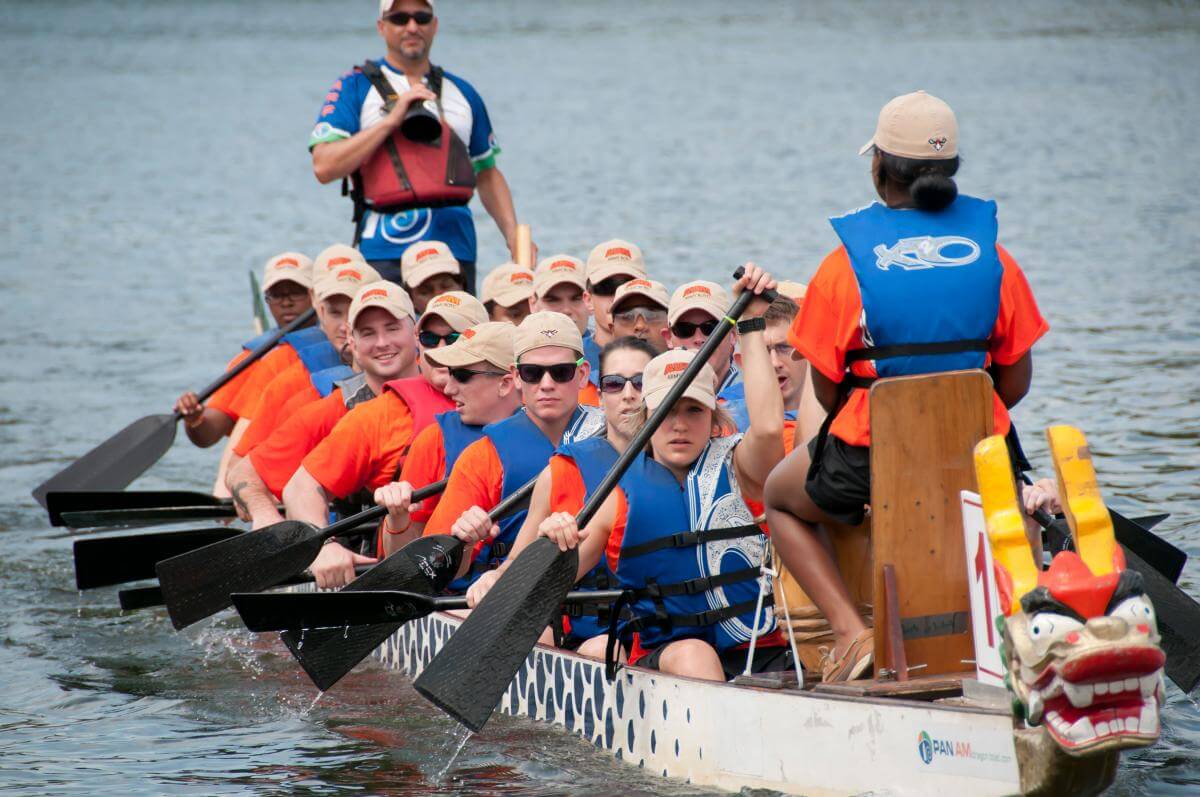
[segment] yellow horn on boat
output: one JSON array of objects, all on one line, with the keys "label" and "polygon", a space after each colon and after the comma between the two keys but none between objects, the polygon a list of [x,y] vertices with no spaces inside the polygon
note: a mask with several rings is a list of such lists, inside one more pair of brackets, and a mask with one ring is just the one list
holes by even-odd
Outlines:
[{"label": "yellow horn on boat", "polygon": [[1068,425],[1047,427],[1046,434],[1057,475],[1060,497],[1073,537],[1076,551],[1094,575],[1108,574],[1115,569],[1113,560],[1116,544],[1111,518],[1101,496],[1089,448],[1085,437],[1079,429]]},{"label": "yellow horn on boat", "polygon": [[1037,586],[1038,571],[1024,526],[1024,517],[1018,500],[1012,467],[1004,436],[993,435],[979,442],[974,449],[974,462],[993,559],[1005,568],[1012,580],[1012,606],[1004,607],[1004,614],[1010,615],[1019,608],[1019,599]]}]

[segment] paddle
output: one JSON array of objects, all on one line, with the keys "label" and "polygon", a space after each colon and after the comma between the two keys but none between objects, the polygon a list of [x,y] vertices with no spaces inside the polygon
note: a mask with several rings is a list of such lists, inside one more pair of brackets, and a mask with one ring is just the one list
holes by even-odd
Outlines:
[{"label": "paddle", "polygon": [[[320,529],[301,521],[285,521],[159,562],[156,569],[171,619],[176,629],[181,629],[231,605],[229,595],[234,592],[256,592],[275,585],[307,568],[318,556],[324,541],[356,527],[364,522],[381,518],[388,513],[385,506],[376,506]],[[420,501],[441,491],[446,484],[443,480],[413,492],[413,502]]]},{"label": "paddle", "polygon": [[270,326],[266,308],[263,299],[263,294],[255,271],[252,268],[249,272],[250,285],[251,289],[253,322],[256,335],[260,335]]},{"label": "paddle", "polygon": [[[434,535],[416,540],[390,556],[359,578],[347,585],[342,591],[379,590],[399,590],[432,594],[445,588],[456,575],[464,547],[462,541],[447,535]],[[299,634],[287,632],[280,637],[320,691],[327,691],[399,628],[399,623],[385,623],[377,625],[334,630],[316,629]],[[489,512],[489,517],[495,522],[526,505],[536,482],[536,477],[512,493]]]},{"label": "paddle", "polygon": [[[132,423],[82,456],[33,490],[32,496],[45,508],[47,494],[52,491],[85,490],[121,490],[161,458],[173,443],[180,414],[176,413],[147,416]],[[308,324],[315,314],[310,308],[285,327],[278,330],[241,361],[199,392],[199,400],[203,401],[267,353],[287,334]]]},{"label": "paddle", "polygon": [[46,506],[51,526],[60,527],[68,524],[62,520],[62,513],[80,513],[122,510],[185,507],[219,507],[231,505],[229,499],[222,499],[206,493],[191,491],[111,491],[53,491],[46,494]]},{"label": "paddle", "polygon": [[[519,669],[577,577],[578,550],[560,552],[555,542],[540,537],[521,553],[415,682],[417,691],[475,733],[483,727]],[[714,351],[755,296],[750,291],[743,291],[636,436],[632,439],[576,517],[577,526],[584,529]],[[740,268],[733,277],[740,278],[743,272]]]},{"label": "paddle", "polygon": [[232,503],[227,505],[205,505],[99,510],[72,512],[63,512],[60,516],[63,525],[71,529],[116,528],[200,520],[236,519],[237,515]]},{"label": "paddle", "polygon": [[[129,611],[155,607],[165,605],[160,585],[149,586],[122,590],[117,593],[121,609]],[[276,586],[285,586],[314,583],[311,575],[303,573],[297,576],[287,579]],[[356,574],[362,574],[368,571],[364,565],[355,568]]]},{"label": "paddle", "polygon": [[[287,593],[237,593],[232,596],[234,605],[248,629],[256,632],[279,631],[291,629],[332,629],[341,633],[346,628],[375,624],[403,624],[437,611],[469,608],[465,596],[448,596],[436,597],[419,592],[377,590],[379,591]],[[565,596],[564,603],[613,603],[624,593],[620,590],[570,592]]]},{"label": "paddle", "polygon": [[246,533],[239,528],[217,527],[159,533],[75,539],[73,547],[76,587],[81,590],[108,586],[155,577],[156,562]]}]

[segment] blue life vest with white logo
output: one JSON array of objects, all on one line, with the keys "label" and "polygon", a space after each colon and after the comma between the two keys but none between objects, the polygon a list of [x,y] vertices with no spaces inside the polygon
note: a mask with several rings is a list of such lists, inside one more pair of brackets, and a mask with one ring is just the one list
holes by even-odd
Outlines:
[{"label": "blue life vest with white logo", "polygon": [[355,374],[349,366],[339,364],[330,368],[323,369],[314,373],[310,371],[310,381],[320,397],[324,398],[332,393],[338,382],[349,378]]},{"label": "blue life vest with white logo", "polygon": [[[618,458],[618,453],[605,437],[591,437],[586,439],[560,445],[558,453],[571,459],[579,469],[585,489],[585,501],[591,497]],[[573,636],[585,639],[607,633],[609,624],[607,611],[596,611],[604,607],[582,605],[565,607],[570,621],[570,632]],[[611,589],[617,580],[609,568],[606,557],[602,557],[599,563],[579,581],[576,588],[582,590]]]},{"label": "blue life vest with white logo", "polygon": [[[632,606],[636,619],[622,624],[623,629],[640,631],[642,646],[652,649],[681,638],[700,638],[720,651],[750,642],[760,587],[760,568],[767,549],[767,540],[740,494],[733,471],[733,453],[741,435],[713,438],[690,469],[682,487],[671,471],[642,452],[619,482],[628,506],[616,574],[621,588],[635,590],[636,599]],[[760,637],[775,630],[776,624],[769,594],[764,596],[758,631]]]},{"label": "blue life vest with white logo", "polygon": [[[319,324],[299,329],[284,335],[280,342],[289,344],[297,350],[326,338]],[[252,351],[257,348],[278,332],[278,329],[270,329],[242,344],[243,350]]]},{"label": "blue life vest with white logo", "polygon": [[[848,352],[847,363],[873,359],[879,378],[984,367],[989,337],[998,316],[1003,268],[996,251],[997,230],[996,203],[960,194],[950,206],[940,212],[888,208],[878,203],[830,221],[848,253],[862,301],[864,349]],[[849,386],[866,387],[871,379],[852,379]]]},{"label": "blue life vest with white logo", "polygon": [[323,335],[320,341],[295,349],[297,357],[311,376],[322,371],[343,365],[338,351]]},{"label": "blue life vest with white logo", "polygon": [[595,386],[599,387],[600,369],[600,358],[601,348],[596,342],[593,335],[593,331],[589,329],[585,331],[582,337],[584,357],[590,366],[589,381]]}]

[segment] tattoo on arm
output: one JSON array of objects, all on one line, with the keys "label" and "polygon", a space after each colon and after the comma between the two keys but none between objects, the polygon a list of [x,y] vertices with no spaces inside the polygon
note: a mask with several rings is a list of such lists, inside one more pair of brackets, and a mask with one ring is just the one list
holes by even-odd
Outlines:
[{"label": "tattoo on arm", "polygon": [[241,494],[242,491],[250,485],[248,481],[243,480],[234,485],[231,490],[231,496],[234,503],[245,512],[249,514],[249,508],[245,500]]}]

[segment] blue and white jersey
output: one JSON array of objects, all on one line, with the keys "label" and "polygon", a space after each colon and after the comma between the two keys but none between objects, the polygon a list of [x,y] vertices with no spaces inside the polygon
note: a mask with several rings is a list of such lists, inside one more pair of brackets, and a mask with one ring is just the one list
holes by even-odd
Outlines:
[{"label": "blue and white jersey", "polygon": [[[459,261],[476,261],[476,239],[472,215],[468,205],[433,208],[423,208],[384,214],[367,211],[359,250],[367,260],[399,259],[407,246],[419,240],[439,240],[445,242]],[[318,144],[345,139],[380,122],[384,118],[383,99],[363,73],[353,70],[341,76],[327,93],[309,140],[309,150]],[[445,120],[467,147],[476,173],[495,166],[496,158],[500,151],[482,98],[470,84],[458,76],[445,71],[441,99]],[[407,78],[381,57],[378,62],[384,75],[399,95],[410,89]]]}]

